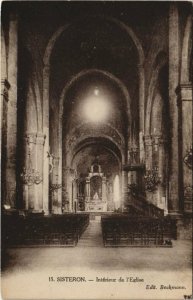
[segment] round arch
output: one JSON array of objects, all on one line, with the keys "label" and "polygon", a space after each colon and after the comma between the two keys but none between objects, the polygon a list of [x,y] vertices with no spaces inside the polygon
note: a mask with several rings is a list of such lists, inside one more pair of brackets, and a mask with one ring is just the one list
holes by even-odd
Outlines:
[{"label": "round arch", "polygon": [[[139,61],[138,67],[139,69],[139,98],[140,106],[139,104],[140,112],[140,131],[144,132],[144,65],[144,54],[142,46],[138,38],[132,29],[126,25],[122,22],[112,17],[108,17],[99,15],[93,15],[92,17],[105,20],[106,21],[114,24],[120,28],[124,32],[132,39],[136,47],[138,53]],[[63,33],[73,25],[71,24],[67,24],[57,29],[50,39],[47,45],[44,55],[43,62],[44,60],[43,79],[43,128],[45,133],[48,132],[49,114],[47,107],[49,103],[49,86],[50,64],[50,58],[56,42],[61,35]],[[79,18],[76,23],[80,22],[83,18]]]},{"label": "round arch", "polygon": [[[43,127],[43,131],[46,137],[44,148],[44,157],[46,157],[49,150],[49,91],[50,69],[50,58],[56,42],[59,37],[60,37],[62,33],[69,29],[72,24],[67,24],[62,26],[53,34],[48,43],[45,52],[43,60],[44,61],[43,76],[43,116],[42,121]],[[105,20],[105,21],[110,22],[116,25],[132,39],[136,47],[138,53],[139,61],[138,67],[139,71],[139,108],[140,130],[140,137],[144,132],[144,106],[145,108],[144,102],[145,96],[144,91],[145,87],[144,70],[144,54],[142,46],[139,40],[133,30],[122,22],[116,19],[111,17],[101,16],[97,16],[93,16],[93,17]],[[44,189],[43,193],[44,197],[43,201],[46,202],[48,198],[49,184],[49,172],[48,168],[45,163],[43,172],[44,176]],[[82,17],[75,22],[81,21]],[[140,142],[140,147],[143,145]]]},{"label": "round arch", "polygon": [[116,159],[119,165],[121,165],[122,157],[123,154],[122,154],[120,149],[119,149],[115,143],[108,139],[108,137],[95,137],[94,140],[91,138],[87,138],[82,141],[75,146],[71,159],[71,166],[73,163],[73,161],[76,155],[83,149],[89,146],[97,144],[102,144],[104,148],[114,155],[113,156],[116,158]]},{"label": "round arch", "polygon": [[126,103],[127,110],[128,122],[130,122],[131,116],[130,107],[131,101],[129,93],[127,89],[123,83],[116,77],[112,74],[106,71],[98,69],[91,69],[87,70],[84,70],[80,72],[76,75],[67,83],[62,91],[59,102],[59,116],[60,120],[63,116],[64,112],[63,106],[64,107],[65,96],[68,91],[78,80],[84,78],[82,77],[95,74],[97,75],[101,75],[105,77],[114,83],[120,90]]},{"label": "round arch", "polygon": [[6,54],[6,45],[5,40],[4,31],[2,28],[1,32],[2,30],[1,35],[1,53],[2,57],[1,64],[1,79],[4,80],[5,80],[6,77],[7,79],[7,74],[6,59],[7,55]]},{"label": "round arch", "polygon": [[185,83],[189,83],[190,79],[190,71],[189,71],[191,55],[192,41],[192,15],[189,15],[187,19],[186,26],[185,26],[183,42],[182,49],[181,65],[181,69],[180,80],[181,84]]},{"label": "round arch", "polygon": [[88,133],[82,137],[78,135],[77,137],[76,132],[78,128],[78,131],[84,129],[84,126],[89,126],[89,122],[84,122],[79,125],[73,128],[73,129],[66,138],[66,142],[70,145],[70,151],[73,152],[72,149],[75,149],[77,146],[82,144],[88,137],[88,141],[91,137],[91,139],[98,139],[102,137],[106,140],[108,140],[111,144],[116,146],[119,154],[122,161],[125,161],[125,155],[124,151],[126,147],[125,139],[124,138],[115,127],[111,126],[110,124],[106,124],[105,126],[108,130],[112,132],[113,130],[113,137],[112,137],[103,131],[102,133],[96,132],[96,131],[91,133],[93,134]]},{"label": "round arch", "polygon": [[153,100],[156,87],[156,84],[158,79],[159,73],[162,68],[167,62],[167,57],[165,53],[166,52],[160,51],[155,60],[153,65],[153,69],[151,78],[148,90],[148,94],[146,111],[145,118],[145,135],[150,135],[151,129],[151,115],[153,104]]},{"label": "round arch", "polygon": [[[62,148],[63,132],[63,128],[62,124],[64,112],[64,106],[65,96],[69,89],[80,79],[86,75],[93,74],[93,73],[100,74],[106,77],[116,84],[121,91],[126,102],[127,109],[128,121],[130,121],[130,99],[129,94],[126,88],[123,83],[110,73],[101,70],[95,69],[89,69],[91,70],[82,71],[75,76],[64,88],[61,94],[59,108],[59,117],[58,138],[59,148],[58,146],[59,152],[60,162],[60,169],[62,169],[62,161],[63,153]],[[125,155],[121,155],[123,156],[122,159],[124,163],[126,159]],[[131,136],[131,134],[128,135]]]},{"label": "round arch", "polygon": [[[91,155],[91,159],[88,158],[88,164],[85,160],[85,151],[89,151],[86,149],[98,149],[97,153],[100,157],[101,151],[112,158],[110,160],[111,162],[111,170],[105,166],[102,162],[101,168],[102,168],[101,172],[103,172],[104,176],[110,176],[110,179],[113,185],[114,176],[118,174],[120,180],[119,189],[119,193],[121,193],[122,183],[123,185],[122,170],[121,166],[122,164],[122,154],[119,148],[110,140],[106,137],[88,137],[83,140],[76,145],[72,150],[71,157],[71,161],[68,167],[74,174],[76,174],[72,185],[76,184],[77,180],[85,178],[86,174],[88,174],[90,167],[95,156],[95,154]],[[79,163],[87,166],[85,169],[79,168]],[[70,189],[68,189],[68,194],[70,200],[72,196]],[[82,177],[82,170],[84,175]],[[67,185],[71,187],[71,184]],[[86,170],[88,171],[85,173]],[[90,173],[89,176],[90,178]]]},{"label": "round arch", "polygon": [[[138,52],[139,62],[140,65],[143,65],[144,61],[144,54],[142,46],[138,38],[132,29],[116,18],[98,15],[94,15],[91,17],[101,19],[114,24],[118,26],[121,30],[125,32],[130,36],[134,43],[136,47]],[[50,39],[47,45],[44,56],[43,60],[45,65],[46,66],[50,64],[50,58],[54,47],[57,40],[65,30],[69,29],[72,24],[66,24],[66,25],[59,27],[54,33]],[[78,23],[84,18],[80,18],[76,20],[76,23]]]}]

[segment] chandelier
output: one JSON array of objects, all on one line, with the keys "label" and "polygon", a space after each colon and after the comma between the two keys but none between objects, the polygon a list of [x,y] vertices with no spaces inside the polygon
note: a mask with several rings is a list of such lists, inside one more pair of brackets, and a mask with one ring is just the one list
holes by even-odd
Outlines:
[{"label": "chandelier", "polygon": [[145,188],[146,190],[151,192],[157,189],[157,185],[161,182],[161,176],[159,176],[158,172],[158,168],[159,167],[155,166],[150,170],[147,170],[145,177],[144,175],[145,183]]},{"label": "chandelier", "polygon": [[184,158],[184,163],[189,167],[187,168],[192,169],[193,168],[192,155],[192,146],[190,149],[186,151],[186,154]]},{"label": "chandelier", "polygon": [[43,181],[42,177],[39,172],[39,171],[32,167],[31,155],[30,148],[29,146],[28,157],[28,167],[26,168],[24,167],[22,172],[21,175],[20,174],[23,184],[25,184],[29,186],[32,186],[34,184],[39,184]]}]

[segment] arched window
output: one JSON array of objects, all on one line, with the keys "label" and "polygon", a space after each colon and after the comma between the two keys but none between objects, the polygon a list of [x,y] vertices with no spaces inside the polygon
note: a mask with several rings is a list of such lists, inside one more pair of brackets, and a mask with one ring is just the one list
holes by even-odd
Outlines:
[{"label": "arched window", "polygon": [[113,188],[113,200],[115,205],[115,209],[118,209],[120,206],[120,188],[119,175],[116,175],[114,179]]}]

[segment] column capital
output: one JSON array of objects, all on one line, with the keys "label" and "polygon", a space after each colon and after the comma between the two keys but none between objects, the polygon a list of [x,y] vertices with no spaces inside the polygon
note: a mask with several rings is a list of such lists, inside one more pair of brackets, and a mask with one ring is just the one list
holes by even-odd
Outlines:
[{"label": "column capital", "polygon": [[60,157],[53,155],[53,159],[55,162],[59,162],[60,158]]},{"label": "column capital", "polygon": [[44,145],[46,137],[46,135],[41,133],[32,132],[28,132],[24,135],[26,136],[24,137],[26,141],[29,145],[31,143],[35,144]]},{"label": "column capital", "polygon": [[44,145],[46,137],[46,135],[42,133],[37,133],[36,136],[36,144]]},{"label": "column capital", "polygon": [[137,65],[139,70],[144,69],[144,62],[139,62],[141,63],[137,63],[139,64]]},{"label": "column capital", "polygon": [[62,169],[66,172],[68,172],[70,169],[70,167],[64,166]]},{"label": "column capital", "polygon": [[152,139],[151,135],[145,135],[144,138],[144,142],[146,146],[151,146],[152,144]]},{"label": "column capital", "polygon": [[139,151],[139,147],[135,146],[133,148],[132,146],[129,150],[129,152],[138,152]]},{"label": "column capital", "polygon": [[45,64],[43,70],[43,72],[46,73],[44,74],[49,73],[50,69],[50,64]]},{"label": "column capital", "polygon": [[89,183],[90,181],[90,177],[86,177],[86,183]]},{"label": "column capital", "polygon": [[30,132],[26,133],[25,138],[25,139],[28,145],[29,144],[31,143],[36,144],[36,133],[28,133]]},{"label": "column capital", "polygon": [[[76,175],[76,169],[72,169],[71,167],[66,166],[62,168],[64,172],[68,175],[72,176],[72,177]],[[55,157],[53,158],[57,160],[58,158],[58,163],[60,158],[59,157]]]},{"label": "column capital", "polygon": [[163,144],[167,142],[167,139],[161,134],[153,134],[152,137],[152,141],[154,145],[159,145]]}]

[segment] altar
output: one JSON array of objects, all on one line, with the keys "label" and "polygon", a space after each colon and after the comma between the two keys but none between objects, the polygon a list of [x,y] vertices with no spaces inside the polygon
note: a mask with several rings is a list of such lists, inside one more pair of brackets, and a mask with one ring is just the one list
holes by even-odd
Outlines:
[{"label": "altar", "polygon": [[96,212],[106,212],[107,210],[107,182],[106,178],[101,170],[101,166],[100,165],[95,163],[91,166],[90,171],[87,177],[86,178],[86,188],[85,193],[86,191],[85,200],[85,211]]},{"label": "altar", "polygon": [[106,212],[107,210],[107,202],[106,200],[104,201],[98,197],[97,193],[94,198],[93,196],[93,199],[87,200],[85,204],[85,211],[98,212]]}]

